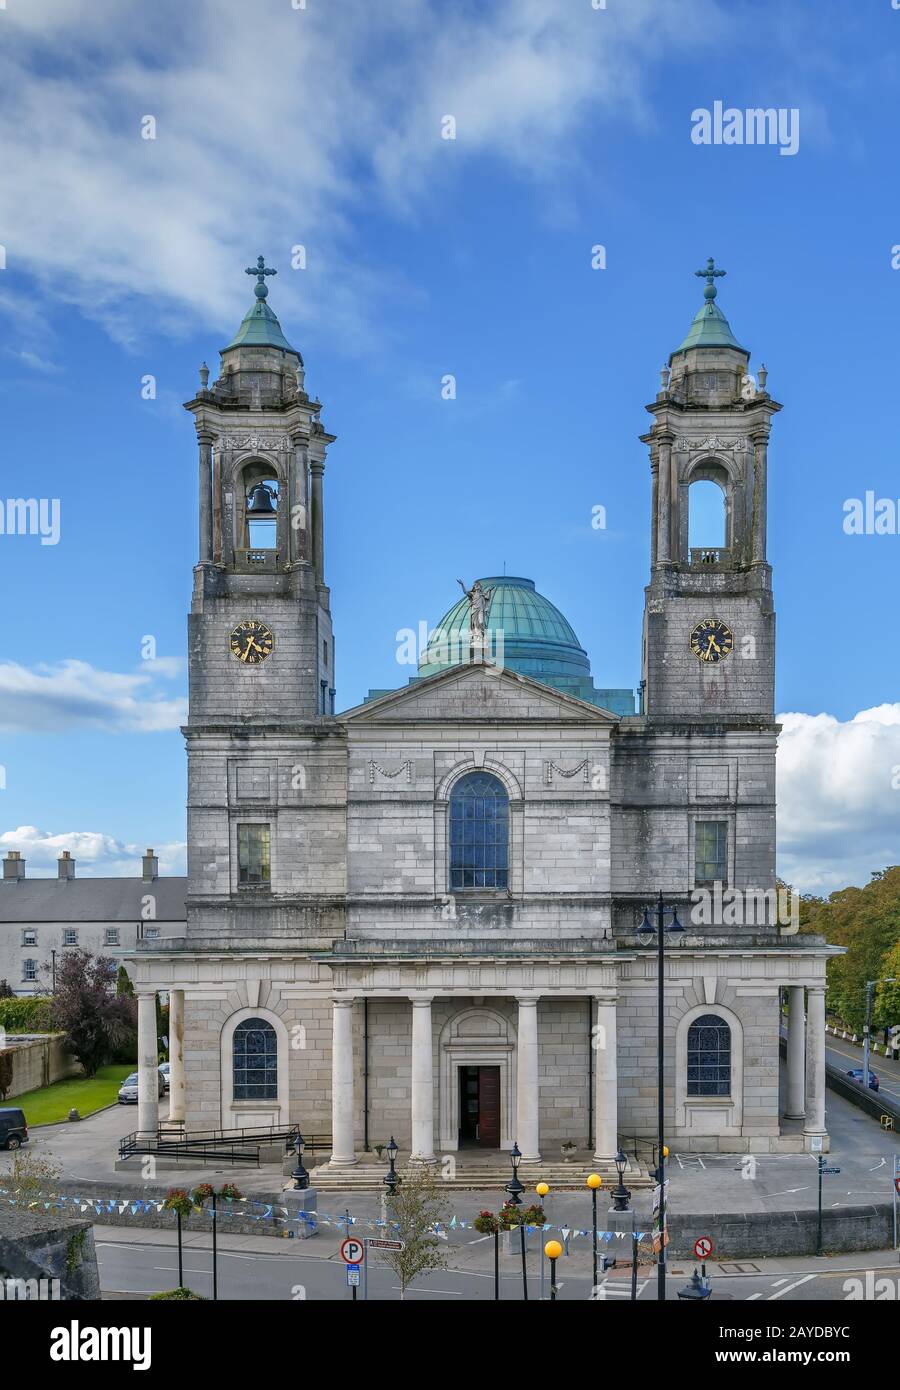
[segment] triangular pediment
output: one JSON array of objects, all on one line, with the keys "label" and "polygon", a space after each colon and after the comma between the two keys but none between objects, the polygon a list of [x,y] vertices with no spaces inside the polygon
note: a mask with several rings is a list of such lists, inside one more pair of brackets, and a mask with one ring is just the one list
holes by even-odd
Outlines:
[{"label": "triangular pediment", "polygon": [[338,718],[352,724],[425,721],[458,722],[504,721],[521,723],[531,720],[573,723],[616,724],[618,715],[564,694],[518,673],[479,662],[454,667],[418,681],[340,714]]}]

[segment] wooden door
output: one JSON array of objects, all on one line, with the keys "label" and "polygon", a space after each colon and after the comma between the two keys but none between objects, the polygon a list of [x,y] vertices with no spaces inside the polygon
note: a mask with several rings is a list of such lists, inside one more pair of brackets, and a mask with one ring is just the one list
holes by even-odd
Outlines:
[{"label": "wooden door", "polygon": [[479,1108],[479,1117],[478,1140],[479,1146],[498,1150],[500,1146],[500,1068],[483,1066],[478,1068],[479,1078],[478,1094]]}]

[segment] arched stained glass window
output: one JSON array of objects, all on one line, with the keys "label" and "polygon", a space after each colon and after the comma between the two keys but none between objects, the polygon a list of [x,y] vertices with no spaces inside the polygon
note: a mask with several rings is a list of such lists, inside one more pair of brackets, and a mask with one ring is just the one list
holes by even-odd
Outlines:
[{"label": "arched stained glass window", "polygon": [[277,1035],[272,1025],[262,1018],[250,1018],[242,1022],[236,1027],[233,1037],[233,1100],[276,1100],[278,1095],[277,1074]]},{"label": "arched stained glass window", "polygon": [[721,1016],[706,1014],[697,1019],[689,1026],[687,1046],[687,1096],[728,1096],[731,1090],[731,1034],[729,1026]]},{"label": "arched stained glass window", "polygon": [[496,777],[484,772],[472,772],[462,777],[453,787],[450,798],[450,890],[487,888],[505,890],[508,886],[509,800],[504,784]]}]

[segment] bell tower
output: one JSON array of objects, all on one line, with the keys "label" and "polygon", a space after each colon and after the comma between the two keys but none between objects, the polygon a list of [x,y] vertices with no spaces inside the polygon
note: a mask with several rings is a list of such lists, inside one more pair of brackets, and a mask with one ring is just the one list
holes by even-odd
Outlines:
[{"label": "bell tower", "polygon": [[[781,407],[766,391],[766,367],[760,367],[756,380],[749,372],[750,353],[739,344],[717,303],[716,281],[726,273],[711,260],[697,275],[705,280],[704,302],[683,342],[669,357],[655,401],[647,407],[655,422],[642,441],[649,446],[652,483],[651,580],[645,592],[643,647],[644,713],[651,719],[772,718],[774,710],[774,614],[770,568],[766,552],[767,452],[771,418]],[[713,483],[721,491],[722,521],[719,544],[692,547],[690,529],[692,490],[697,483]]]},{"label": "bell tower", "polygon": [[290,345],[268,303],[267,277],[277,274],[261,258],[246,273],[256,277],[253,303],[234,338],[222,351],[219,378],[210,386],[207,366],[200,370],[200,390],[184,407],[194,415],[199,449],[199,560],[195,568],[190,634],[190,718],[194,720],[317,717],[333,714],[334,662],[329,595],[324,576],[323,480],[326,448],[333,440],[320,423],[320,403],[310,399],[304,388],[304,365],[300,353]]},{"label": "bell tower", "polygon": [[329,858],[319,846],[339,847],[345,819],[342,797],[343,740],[334,715],[334,656],[329,591],[325,583],[323,481],[327,446],[335,439],[321,425],[320,404],[305,391],[303,357],[287,340],[269,304],[267,279],[277,273],[262,258],[246,272],[255,277],[254,301],[235,336],[222,351],[219,375],[211,385],[205,364],[200,370],[200,389],[185,407],[194,417],[199,450],[199,551],[189,623],[189,718],[184,730],[188,754],[188,938],[213,943],[297,939],[323,932],[322,907],[345,891],[345,869],[337,849]]}]

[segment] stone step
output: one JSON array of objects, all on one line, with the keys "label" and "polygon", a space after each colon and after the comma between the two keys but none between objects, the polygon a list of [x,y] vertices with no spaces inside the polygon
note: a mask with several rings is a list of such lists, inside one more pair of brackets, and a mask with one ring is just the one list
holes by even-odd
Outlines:
[{"label": "stone step", "polygon": [[[603,1164],[583,1171],[573,1165],[534,1165],[527,1169],[520,1167],[519,1174],[527,1195],[532,1193],[537,1183],[546,1182],[552,1191],[587,1191],[585,1180],[590,1171],[599,1171],[603,1179],[602,1193],[606,1195],[616,1184],[616,1174],[603,1171]],[[383,1192],[385,1168],[365,1164],[336,1170],[324,1165],[311,1172],[311,1183],[317,1190],[333,1192],[344,1191]],[[466,1166],[458,1167],[447,1185],[455,1189],[475,1191],[495,1191],[501,1194],[510,1177],[510,1168]],[[632,1190],[653,1187],[653,1180],[644,1172],[636,1169],[625,1174],[626,1185]],[[440,1176],[440,1164],[435,1171]]]}]

